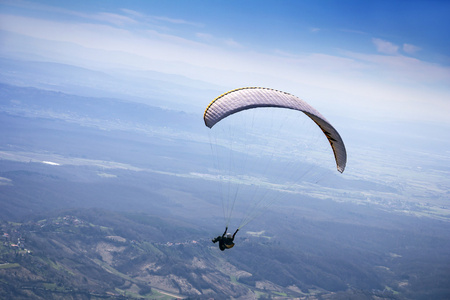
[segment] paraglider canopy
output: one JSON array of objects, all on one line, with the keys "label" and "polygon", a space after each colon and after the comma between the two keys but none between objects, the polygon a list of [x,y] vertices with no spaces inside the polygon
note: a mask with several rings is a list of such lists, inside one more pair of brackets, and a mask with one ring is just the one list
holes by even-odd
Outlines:
[{"label": "paraglider canopy", "polygon": [[345,169],[347,157],[345,147],[342,139],[337,131],[319,112],[306,102],[295,96],[288,93],[272,89],[259,87],[246,87],[232,90],[219,96],[210,103],[206,109],[204,115],[204,121],[206,126],[210,128],[223,119],[238,112],[245,110],[262,107],[271,107],[291,109],[303,112],[318,125],[327,138],[333,151],[338,171],[342,173]]}]

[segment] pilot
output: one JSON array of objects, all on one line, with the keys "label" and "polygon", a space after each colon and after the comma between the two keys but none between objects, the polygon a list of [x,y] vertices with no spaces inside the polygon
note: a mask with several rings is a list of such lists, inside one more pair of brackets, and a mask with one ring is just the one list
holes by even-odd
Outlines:
[{"label": "pilot", "polygon": [[222,236],[219,236],[213,239],[212,242],[214,243],[219,242],[219,247],[221,251],[232,248],[235,244],[233,242],[236,234],[239,230],[239,227],[232,236],[231,233],[227,233],[228,227],[226,227],[225,231]]}]

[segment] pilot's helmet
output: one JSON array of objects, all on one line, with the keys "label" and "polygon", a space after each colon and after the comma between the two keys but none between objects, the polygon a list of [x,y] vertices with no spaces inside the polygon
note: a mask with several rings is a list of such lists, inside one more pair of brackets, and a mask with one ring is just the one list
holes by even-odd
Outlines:
[{"label": "pilot's helmet", "polygon": [[231,239],[232,238],[232,234],[231,233],[227,233],[226,236],[226,238],[230,238]]}]

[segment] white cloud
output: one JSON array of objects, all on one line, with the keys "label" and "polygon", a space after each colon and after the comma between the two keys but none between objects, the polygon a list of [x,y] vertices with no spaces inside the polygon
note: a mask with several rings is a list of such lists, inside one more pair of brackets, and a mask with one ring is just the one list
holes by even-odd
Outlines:
[{"label": "white cloud", "polygon": [[212,35],[207,33],[197,32],[195,35],[199,38],[206,41],[210,40],[209,41],[213,39],[213,36]]},{"label": "white cloud", "polygon": [[392,55],[388,56],[384,55],[375,55],[346,51],[345,54],[354,59],[358,60],[366,65],[368,71],[372,73],[381,74],[380,78],[398,83],[421,84],[427,84],[431,83],[440,84],[450,84],[450,68],[410,57],[401,55]]},{"label": "white cloud", "polygon": [[139,18],[143,18],[144,16],[145,15],[140,12],[134,10],[123,8],[120,10],[127,14],[131,16],[137,17]]},{"label": "white cloud", "polygon": [[229,38],[224,40],[224,44],[230,47],[235,48],[242,48],[243,46],[239,43],[233,39],[231,38]]},{"label": "white cloud", "polygon": [[419,51],[421,50],[421,48],[410,44],[405,44],[407,43],[403,44],[403,51],[408,54],[414,54]]},{"label": "white cloud", "polygon": [[400,47],[392,43],[381,39],[375,38],[373,38],[372,41],[376,47],[377,51],[381,53],[390,54],[397,54],[399,48]]},{"label": "white cloud", "polygon": [[90,18],[100,21],[106,22],[109,23],[120,26],[128,24],[135,24],[138,22],[137,21],[129,17],[117,14],[111,13],[102,12],[95,15],[90,16]]},{"label": "white cloud", "polygon": [[[435,84],[450,86],[450,72],[448,68],[398,54],[399,47],[389,42],[379,39],[372,40],[380,53],[393,55],[371,55],[354,52],[341,52],[340,56],[321,53],[291,54],[278,50],[271,54],[265,54],[242,47],[237,52],[235,47],[240,47],[239,42],[233,39],[222,38],[206,33],[196,33],[193,39],[166,33],[153,29],[134,31],[103,24],[75,23],[46,20],[0,14],[0,29],[34,37],[40,39],[73,43],[89,49],[96,49],[95,55],[79,57],[78,63],[93,61],[98,65],[102,63],[111,65],[120,64],[129,69],[145,69],[177,74],[232,88],[249,85],[259,85],[282,89],[300,96],[309,98],[308,94],[327,99],[339,100],[342,106],[373,108],[368,114],[376,114],[376,108],[385,110],[398,104],[413,103],[423,103],[424,99],[437,103],[438,110],[445,111],[443,103],[448,97],[448,90],[433,90],[433,101],[425,97]],[[110,20],[132,22],[109,15],[102,15]],[[430,105],[421,104],[419,107],[437,110]],[[127,12],[131,19],[138,18],[137,14]],[[416,109],[415,115],[421,113],[425,110]],[[422,92],[418,88],[428,85]],[[44,57],[45,53],[33,53]],[[412,105],[405,108],[412,111]]]},{"label": "white cloud", "polygon": [[199,32],[194,35],[197,37],[203,42],[208,44],[221,46],[222,45],[232,48],[243,48],[243,45],[231,38],[225,38],[227,39],[219,38],[207,33],[201,33]]},{"label": "white cloud", "polygon": [[203,27],[203,25],[201,23],[193,22],[182,19],[177,19],[161,16],[151,16],[153,19],[170,23],[174,24],[183,25],[189,25],[199,27]]},{"label": "white cloud", "polygon": [[99,21],[120,26],[131,24],[149,25],[162,24],[172,24],[187,26],[203,27],[203,24],[182,19],[178,19],[161,16],[157,16],[147,15],[134,10],[123,8],[118,10],[124,14],[109,12],[100,12],[92,14],[77,11],[49,5],[27,1],[28,0],[2,0],[4,5],[14,6],[26,9],[31,9],[37,11],[41,11],[61,15],[73,16],[88,20]]}]

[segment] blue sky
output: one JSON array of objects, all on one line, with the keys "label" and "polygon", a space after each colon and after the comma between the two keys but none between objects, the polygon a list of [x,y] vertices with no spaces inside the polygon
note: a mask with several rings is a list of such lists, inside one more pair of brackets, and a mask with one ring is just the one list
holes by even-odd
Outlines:
[{"label": "blue sky", "polygon": [[[3,53],[30,52],[30,58],[67,63],[100,70],[108,67],[118,67],[133,70],[152,70],[177,74],[229,89],[245,86],[265,86],[286,91],[317,104],[321,110],[339,113],[348,113],[350,117],[378,120],[386,118],[410,121],[433,121],[448,124],[450,107],[450,41],[447,36],[450,29],[450,2],[445,1],[130,1],[12,1],[0,1],[0,40]],[[28,49],[20,49],[19,36],[33,37],[35,45]],[[68,44],[84,47],[85,51],[66,51]]]}]

